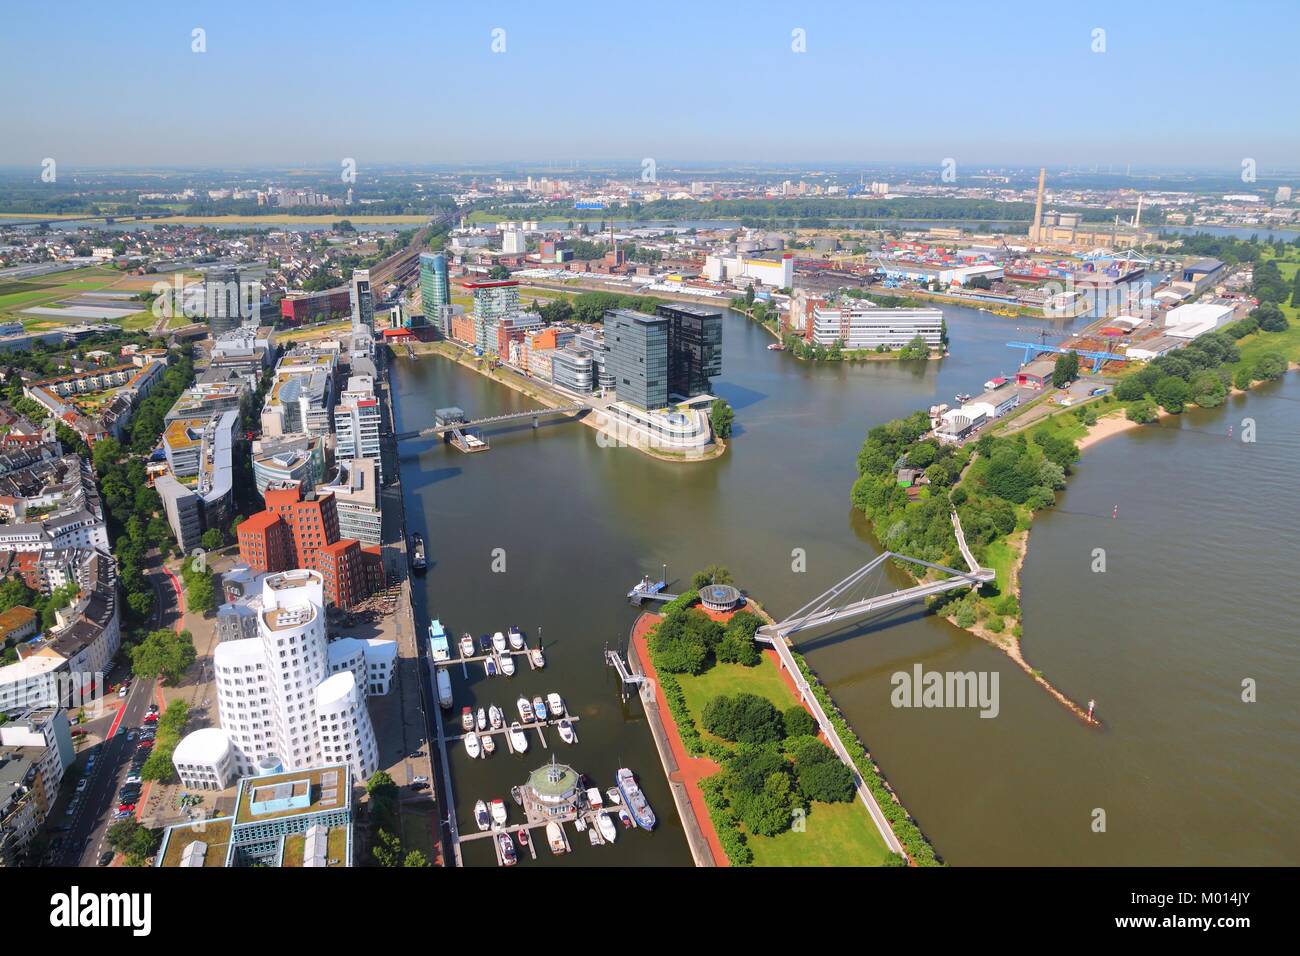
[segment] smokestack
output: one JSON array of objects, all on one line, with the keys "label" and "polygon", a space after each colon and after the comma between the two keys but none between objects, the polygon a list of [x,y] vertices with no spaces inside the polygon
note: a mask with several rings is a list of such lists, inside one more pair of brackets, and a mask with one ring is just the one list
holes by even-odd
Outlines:
[{"label": "smokestack", "polygon": [[1142,208],[1142,201],[1143,197],[1140,195],[1133,224],[1135,229],[1140,228],[1140,219]]},{"label": "smokestack", "polygon": [[1036,242],[1041,241],[1041,221],[1045,182],[1045,167],[1040,167],[1034,218],[1030,236],[1031,240]]}]

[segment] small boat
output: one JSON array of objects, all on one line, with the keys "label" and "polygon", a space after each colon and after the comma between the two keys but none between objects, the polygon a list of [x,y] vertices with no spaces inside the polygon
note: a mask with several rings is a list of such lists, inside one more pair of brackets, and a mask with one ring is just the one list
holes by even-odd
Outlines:
[{"label": "small boat", "polygon": [[511,788],[511,796],[518,805],[522,806],[522,792],[520,786],[515,786]]},{"label": "small boat", "polygon": [[546,706],[541,696],[538,695],[533,698],[532,705],[535,717],[538,722],[545,722],[548,716]]},{"label": "small boat", "polygon": [[560,695],[554,692],[549,692],[546,698],[547,706],[550,713],[558,718],[565,713],[564,703]]},{"label": "small boat", "polygon": [[512,746],[516,753],[523,753],[527,751],[528,745],[527,738],[520,724],[516,722],[511,725],[510,732],[510,738]]},{"label": "small boat", "polygon": [[587,822],[583,817],[579,816],[575,820],[575,827],[578,832],[582,832],[587,830]]},{"label": "small boat", "polygon": [[507,653],[500,656],[499,659],[500,670],[502,674],[508,677],[513,676],[515,672],[515,663],[512,655]]},{"label": "small boat", "polygon": [[446,634],[439,620],[432,619],[428,629],[431,655],[436,662],[450,660],[450,649]]},{"label": "small boat", "polygon": [[480,732],[486,730],[488,725],[487,714],[485,708],[479,706],[476,716],[476,724],[475,729]]},{"label": "small boat", "polygon": [[621,797],[617,787],[611,787],[606,790],[606,795],[609,799],[612,806],[617,806],[621,804]]},{"label": "small boat", "polygon": [[637,825],[646,830],[652,830],[656,824],[656,817],[646,798],[640,789],[631,770],[627,768],[620,768],[616,775],[617,785],[625,803]]},{"label": "small boat", "polygon": [[490,734],[484,734],[480,736],[480,742],[485,757],[495,752],[496,746],[493,736]]},{"label": "small boat", "polygon": [[532,650],[531,655],[534,666],[538,668],[545,668],[545,658],[541,648],[536,648]]},{"label": "small boat", "polygon": [[460,640],[459,648],[462,658],[468,658],[474,656],[475,648],[473,637],[469,634],[465,633]]},{"label": "small boat", "polygon": [[526,697],[520,696],[517,701],[517,708],[522,722],[527,723],[532,722],[534,718],[534,712],[532,706]]},{"label": "small boat", "polygon": [[493,677],[497,675],[497,666],[494,658],[489,657],[484,660],[484,669],[487,677]]},{"label": "small boat", "polygon": [[492,640],[492,644],[495,650],[499,653],[503,653],[507,650],[506,637],[499,631],[494,633]]},{"label": "small boat", "polygon": [[509,835],[510,834],[502,833],[498,835],[498,844],[500,848],[504,865],[508,866],[512,866],[516,864],[517,858],[514,844]]},{"label": "small boat", "polygon": [[486,654],[491,653],[492,647],[491,640],[488,635],[481,635],[479,639],[479,647],[481,652]]},{"label": "small boat", "polygon": [[503,716],[502,712],[498,706],[494,704],[489,707],[489,722],[492,729],[500,729],[503,725]]},{"label": "small boat", "polygon": [[566,744],[571,744],[575,742],[576,736],[571,723],[567,718],[560,720],[558,727],[558,731],[561,738]]},{"label": "small boat", "polygon": [[603,798],[599,789],[594,786],[586,790],[586,798],[589,805],[596,810],[600,810],[603,805]]},{"label": "small boat", "polygon": [[631,817],[626,809],[620,808],[618,814],[620,822],[625,829],[631,829],[634,825]]},{"label": "small boat", "polygon": [[597,816],[597,824],[601,834],[607,842],[612,843],[616,841],[617,833],[617,829],[607,813],[599,813]]},{"label": "small boat", "polygon": [[424,570],[427,566],[426,556],[423,538],[419,533],[412,534],[412,565],[415,570]]},{"label": "small boat", "polygon": [[508,630],[508,638],[510,646],[514,650],[523,650],[525,645],[522,633],[519,628],[515,626],[511,626]]},{"label": "small boat", "polygon": [[464,737],[464,747],[470,758],[478,758],[481,753],[481,747],[479,739],[476,734],[471,732]]},{"label": "small boat", "polygon": [[498,827],[502,827],[506,824],[508,816],[507,808],[502,799],[498,798],[492,800],[490,805],[491,817],[494,826]]},{"label": "small boat", "polygon": [[474,718],[472,708],[468,707],[464,707],[462,711],[461,723],[464,730],[469,731],[474,730]]},{"label": "small boat", "polygon": [[438,668],[436,674],[436,680],[440,706],[444,709],[449,709],[452,705],[452,698],[451,681],[450,676],[445,668]]},{"label": "small boat", "polygon": [[595,828],[588,831],[588,837],[590,845],[595,846],[600,845],[601,841],[601,837]]},{"label": "small boat", "polygon": [[568,845],[560,824],[555,821],[549,821],[546,826],[546,831],[549,845],[552,852],[558,855],[568,851]]},{"label": "small boat", "polygon": [[767,345],[767,350],[776,351],[781,351],[785,349],[785,346],[781,343],[775,342]]},{"label": "small boat", "polygon": [[487,831],[490,827],[490,820],[487,805],[484,801],[480,799],[475,803],[474,808],[475,821],[480,831]]},{"label": "small boat", "polygon": [[528,830],[525,828],[518,831],[516,835],[521,847],[526,847],[529,842],[529,837]]}]

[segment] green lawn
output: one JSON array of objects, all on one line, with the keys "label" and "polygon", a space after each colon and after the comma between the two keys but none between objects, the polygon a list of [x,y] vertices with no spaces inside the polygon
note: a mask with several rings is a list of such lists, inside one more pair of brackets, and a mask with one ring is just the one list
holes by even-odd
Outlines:
[{"label": "green lawn", "polygon": [[889,855],[869,815],[858,799],[850,803],[826,804],[814,802],[806,818],[804,832],[789,830],[774,837],[748,837],[748,844],[753,853],[753,865],[758,867],[771,866],[827,867],[838,866],[882,866]]},{"label": "green lawn", "polygon": [[[850,803],[828,804],[815,802],[811,805],[803,832],[789,830],[775,837],[747,836],[755,866],[880,866],[888,858],[889,852],[862,802],[856,798]],[[702,729],[700,716],[706,703],[717,696],[748,692],[767,699],[782,711],[797,703],[797,698],[784,681],[776,664],[765,653],[759,665],[748,667],[736,664],[717,663],[700,675],[676,674],[691,714],[703,737],[726,744]]]}]

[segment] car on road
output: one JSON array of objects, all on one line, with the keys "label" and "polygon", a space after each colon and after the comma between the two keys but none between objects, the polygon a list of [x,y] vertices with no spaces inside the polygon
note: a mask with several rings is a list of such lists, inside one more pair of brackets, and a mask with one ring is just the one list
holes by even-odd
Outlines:
[{"label": "car on road", "polygon": [[128,741],[135,741],[139,735],[137,730],[132,729],[128,732],[127,737]]},{"label": "car on road", "polygon": [[89,777],[82,777],[78,782],[76,786],[76,793],[82,793],[87,789],[89,782]]},{"label": "car on road", "polygon": [[152,748],[154,741],[152,740],[141,739],[137,741],[137,752]]},{"label": "car on road", "polygon": [[106,851],[101,854],[98,860],[98,866],[105,867],[111,863],[115,855],[113,851]]},{"label": "car on road", "polygon": [[130,813],[134,811],[137,806],[133,803],[123,803],[118,805],[118,813]]},{"label": "car on road", "polygon": [[144,717],[144,722],[148,723],[152,723],[157,722],[159,718],[156,712],[151,712]]},{"label": "car on road", "polygon": [[120,698],[124,698],[127,696],[129,688],[125,685],[121,685],[118,690],[117,695]]},{"label": "car on road", "polygon": [[127,784],[140,783],[142,779],[138,769],[134,768],[127,774],[125,781]]},{"label": "car on road", "polygon": [[426,784],[430,781],[427,776],[419,775],[421,776],[415,776],[412,781],[413,784]]},{"label": "car on road", "polygon": [[113,820],[123,820],[129,818],[134,814],[130,811],[118,811],[113,814]]},{"label": "car on road", "polygon": [[75,799],[69,803],[69,804],[65,810],[65,816],[71,817],[77,812],[79,805],[79,801]]},{"label": "car on road", "polygon": [[150,713],[157,713],[160,709],[158,704],[154,703],[151,703],[148,709]]}]

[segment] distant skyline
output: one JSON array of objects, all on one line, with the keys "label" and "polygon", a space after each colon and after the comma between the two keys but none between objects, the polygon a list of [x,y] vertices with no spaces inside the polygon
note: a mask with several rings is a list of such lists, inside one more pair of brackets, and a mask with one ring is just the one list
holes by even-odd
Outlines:
[{"label": "distant skyline", "polygon": [[[66,167],[326,166],[347,156],[365,165],[559,162],[656,163],[939,164],[949,156],[962,166],[1158,167],[1229,171],[1251,157],[1261,173],[1300,167],[1300,114],[1292,83],[1300,22],[1292,2],[1179,3],[1163,8],[1106,2],[1070,7],[1029,3],[820,4],[574,3],[569,5],[384,3],[259,4],[235,2],[167,5],[14,6],[6,10],[0,38],[6,96],[0,106],[0,166],[36,169],[46,156]],[[205,30],[206,53],[192,53],[194,28]]]}]

